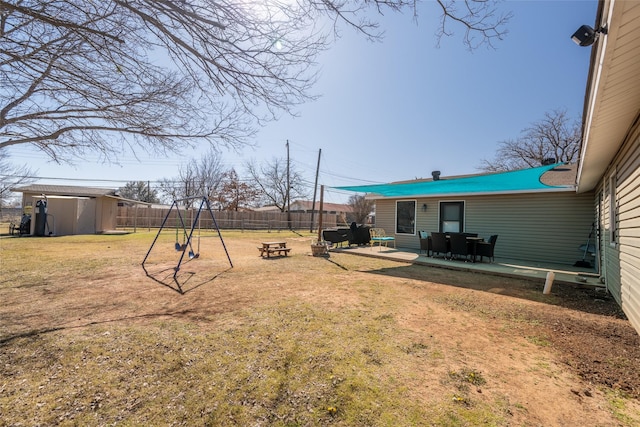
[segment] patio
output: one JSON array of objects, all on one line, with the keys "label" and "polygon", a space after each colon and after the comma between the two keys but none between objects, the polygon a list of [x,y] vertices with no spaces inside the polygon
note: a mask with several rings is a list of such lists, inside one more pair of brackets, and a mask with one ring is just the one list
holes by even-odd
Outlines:
[{"label": "patio", "polygon": [[428,266],[447,269],[466,271],[509,277],[524,278],[540,282],[542,291],[548,272],[554,272],[554,284],[560,283],[574,285],[604,287],[600,280],[599,275],[594,268],[584,268],[555,264],[543,264],[511,259],[497,258],[491,263],[487,261],[474,263],[440,258],[429,257],[424,253],[408,248],[390,248],[366,245],[368,246],[332,247],[329,252],[349,253],[355,255],[380,258],[396,261]]}]

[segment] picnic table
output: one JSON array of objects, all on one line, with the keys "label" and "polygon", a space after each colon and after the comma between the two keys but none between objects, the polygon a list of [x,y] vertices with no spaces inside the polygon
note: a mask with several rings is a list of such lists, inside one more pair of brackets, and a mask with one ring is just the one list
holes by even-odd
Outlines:
[{"label": "picnic table", "polygon": [[270,242],[262,242],[262,246],[257,248],[260,252],[260,256],[269,258],[271,254],[283,255],[287,256],[291,248],[286,248],[286,241],[272,241]]}]

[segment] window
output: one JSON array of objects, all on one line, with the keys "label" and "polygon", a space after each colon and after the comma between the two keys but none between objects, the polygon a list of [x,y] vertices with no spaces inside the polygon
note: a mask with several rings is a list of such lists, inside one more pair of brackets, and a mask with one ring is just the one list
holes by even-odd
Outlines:
[{"label": "window", "polygon": [[617,185],[616,180],[616,172],[614,171],[610,176],[608,182],[609,189],[608,193],[609,199],[608,213],[609,219],[609,230],[610,244],[615,245],[617,241],[617,210],[616,189]]},{"label": "window", "polygon": [[396,234],[415,234],[416,200],[410,201],[396,201]]},{"label": "window", "polygon": [[464,202],[440,202],[440,227],[439,225],[440,232],[463,232],[464,228]]}]

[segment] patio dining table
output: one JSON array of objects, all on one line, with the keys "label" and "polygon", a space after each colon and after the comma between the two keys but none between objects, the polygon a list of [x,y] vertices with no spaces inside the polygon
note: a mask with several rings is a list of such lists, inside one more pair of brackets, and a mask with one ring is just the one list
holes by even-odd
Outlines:
[{"label": "patio dining table", "polygon": [[474,263],[476,262],[477,248],[477,243],[485,240],[482,237],[466,236],[467,243],[471,243],[471,248],[472,262]]},{"label": "patio dining table", "polygon": [[[470,249],[469,253],[472,257],[472,262],[476,263],[477,257],[477,242],[484,242],[484,238],[475,236],[466,236],[467,243],[469,244]],[[450,248],[450,241],[451,233],[445,234],[447,243],[447,247]],[[429,250],[427,250],[427,256],[430,256]]]}]

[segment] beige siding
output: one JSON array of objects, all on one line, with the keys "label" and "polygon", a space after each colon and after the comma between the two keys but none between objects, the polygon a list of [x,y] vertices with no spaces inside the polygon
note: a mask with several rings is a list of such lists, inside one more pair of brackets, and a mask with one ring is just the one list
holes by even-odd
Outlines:
[{"label": "beige siding", "polygon": [[[603,231],[600,242],[602,253],[603,273],[609,290],[619,303],[627,316],[636,329],[640,332],[640,168],[640,127],[636,126],[630,137],[604,176],[599,186],[603,196],[600,200],[600,221]],[[616,218],[610,218],[609,211],[609,176],[615,175],[615,203],[617,214]],[[617,229],[615,245],[611,243],[611,227],[614,220]]]},{"label": "beige siding", "polygon": [[99,198],[96,208],[96,232],[103,232],[117,229],[118,200],[104,197],[105,198]]},{"label": "beige siding", "polygon": [[612,219],[609,208],[611,202],[608,179],[608,175],[606,184],[602,186],[603,193],[600,202],[600,208],[601,216],[599,220],[601,230],[599,245],[601,252],[601,274],[606,278],[606,284],[608,289],[620,305],[621,303],[620,259],[620,254],[618,245],[612,242]]},{"label": "beige siding", "polygon": [[[578,248],[586,243],[591,226],[595,218],[593,204],[594,194],[590,193],[578,195],[572,192],[538,193],[507,195],[477,196],[440,199],[417,199],[417,230],[438,231],[439,201],[465,201],[465,231],[477,233],[482,237],[488,238],[491,234],[497,234],[496,257],[547,263],[555,263],[571,265],[581,258],[585,254]],[[389,233],[395,232],[395,200],[378,200],[376,204],[376,226],[384,228]],[[396,235],[398,247],[419,248],[418,236]],[[426,203],[428,209],[424,213],[421,208]],[[595,243],[595,235],[591,242]]]},{"label": "beige siding", "polygon": [[57,199],[49,198],[47,204],[47,222],[55,235],[69,235],[74,234],[74,230],[76,226],[77,204],[77,200],[73,199]]},{"label": "beige siding", "polygon": [[76,220],[74,229],[72,234],[93,234],[96,232],[95,225],[96,199],[75,199],[76,207]]},{"label": "beige siding", "polygon": [[584,256],[584,252],[580,251],[580,246],[586,243],[595,216],[593,206],[593,194],[579,195],[572,193],[550,193],[546,194],[526,194],[498,197],[482,197],[469,200],[466,210],[466,230],[478,233],[482,236],[499,235],[496,251],[497,257],[518,259],[571,265]]},{"label": "beige siding", "polygon": [[[384,228],[385,232],[388,236],[395,236],[397,240],[396,242],[396,246],[405,247],[410,247],[411,241],[418,238],[414,236],[400,236],[395,234],[395,210],[396,200],[385,200],[381,201],[379,199],[376,203],[376,222],[375,226],[379,228]],[[402,199],[406,201],[410,199]]]},{"label": "beige siding", "polygon": [[640,35],[638,23],[640,19],[640,1],[605,1],[601,3],[596,21],[608,24],[607,36],[595,45],[587,87],[583,144],[581,149],[579,189],[596,187],[595,199],[600,230],[599,241],[601,273],[609,290],[621,306],[633,326],[640,332],[640,122],[640,80],[637,75],[640,70],[640,57],[636,54],[640,46]]}]

